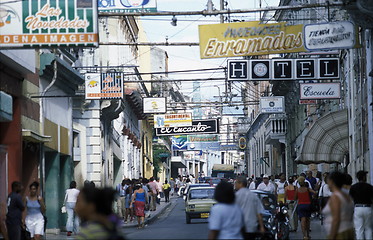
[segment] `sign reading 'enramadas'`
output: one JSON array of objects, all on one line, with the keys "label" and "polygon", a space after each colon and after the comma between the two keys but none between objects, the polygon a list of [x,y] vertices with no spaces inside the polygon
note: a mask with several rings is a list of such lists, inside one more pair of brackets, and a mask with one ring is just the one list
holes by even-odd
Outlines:
[{"label": "sign reading 'enramadas'", "polygon": [[183,135],[202,134],[206,134],[219,133],[218,121],[215,119],[211,120],[195,120],[192,122],[192,126],[178,127],[172,127],[156,128],[156,134],[157,136],[178,135]]},{"label": "sign reading 'enramadas'", "polygon": [[340,83],[302,83],[304,84],[300,84],[300,99],[339,99],[340,97]]}]

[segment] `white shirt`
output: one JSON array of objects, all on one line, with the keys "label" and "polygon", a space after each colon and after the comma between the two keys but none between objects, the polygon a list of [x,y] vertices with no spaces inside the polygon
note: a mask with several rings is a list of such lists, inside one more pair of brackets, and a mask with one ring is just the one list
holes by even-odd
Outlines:
[{"label": "white shirt", "polygon": [[252,181],[249,186],[249,190],[255,190],[256,188],[255,181]]},{"label": "white shirt", "polygon": [[262,184],[261,182],[257,188],[257,190],[260,190],[272,193],[273,195],[275,192],[275,188],[274,183],[273,185],[270,181],[267,186],[263,181]]},{"label": "white shirt", "polygon": [[209,222],[209,229],[219,231],[218,239],[243,239],[241,232],[241,230],[244,225],[243,215],[240,207],[235,204],[231,204],[219,203],[211,207]]},{"label": "white shirt", "polygon": [[285,194],[285,186],[287,182],[285,181],[286,182],[281,183],[283,182],[276,182],[277,188],[277,194]]},{"label": "white shirt", "polygon": [[80,191],[78,189],[74,188],[70,189],[67,189],[66,191],[65,198],[65,202],[75,202],[76,204],[77,198],[78,196]]},{"label": "white shirt", "polygon": [[321,197],[330,197],[332,194],[329,188],[328,184],[327,184],[323,181],[320,188],[318,196]]},{"label": "white shirt", "polygon": [[262,203],[256,194],[250,191],[249,189],[245,188],[241,188],[235,193],[236,197],[236,204],[240,206],[243,212],[244,218],[245,227],[245,231],[248,233],[252,233],[257,231],[258,222],[258,218],[257,215],[261,213],[264,209]]}]

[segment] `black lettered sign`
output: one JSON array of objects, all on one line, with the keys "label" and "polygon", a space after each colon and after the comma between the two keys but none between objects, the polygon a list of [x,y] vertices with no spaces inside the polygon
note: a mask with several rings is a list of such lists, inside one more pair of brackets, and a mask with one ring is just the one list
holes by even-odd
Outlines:
[{"label": "black lettered sign", "polygon": [[270,80],[270,70],[271,72],[270,60],[251,60],[250,70],[251,74],[251,79],[254,80]]},{"label": "black lettered sign", "polygon": [[332,59],[325,58],[321,59],[318,59],[319,65],[318,63],[319,69],[319,78],[322,79],[338,79],[339,77],[339,59],[334,58]]},{"label": "black lettered sign", "polygon": [[316,74],[315,61],[314,59],[297,59],[295,60],[296,66],[296,79],[314,79],[316,78]]},{"label": "black lettered sign", "polygon": [[248,60],[228,60],[228,80],[249,80],[248,70],[248,66],[249,62]]},{"label": "black lettered sign", "polygon": [[193,120],[192,122],[192,126],[176,127],[170,127],[156,128],[156,136],[179,135],[206,134],[219,133],[219,128],[218,121],[217,119],[213,119],[211,120]]},{"label": "black lettered sign", "polygon": [[273,73],[273,79],[276,80],[280,80],[293,79],[293,62],[291,59],[287,60],[278,60],[273,59],[272,61],[273,67],[272,65]]}]

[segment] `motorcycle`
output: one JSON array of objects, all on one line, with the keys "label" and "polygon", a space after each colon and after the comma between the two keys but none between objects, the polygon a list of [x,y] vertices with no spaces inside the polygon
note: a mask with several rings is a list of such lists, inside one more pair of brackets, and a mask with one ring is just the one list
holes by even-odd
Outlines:
[{"label": "motorcycle", "polygon": [[283,240],[289,239],[289,234],[290,230],[289,225],[288,209],[281,201],[276,210],[275,220],[276,222],[276,239]]}]

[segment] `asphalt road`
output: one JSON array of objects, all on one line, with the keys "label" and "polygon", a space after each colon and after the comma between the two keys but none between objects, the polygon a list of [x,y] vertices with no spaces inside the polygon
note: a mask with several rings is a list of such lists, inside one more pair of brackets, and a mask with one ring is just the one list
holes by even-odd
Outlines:
[{"label": "asphalt road", "polygon": [[126,238],[131,239],[197,239],[207,239],[208,233],[208,220],[192,219],[192,224],[186,224],[185,219],[185,208],[184,202],[182,198],[177,198],[173,204],[157,219],[152,223],[147,226],[143,229],[129,228],[123,229],[126,234]]}]

